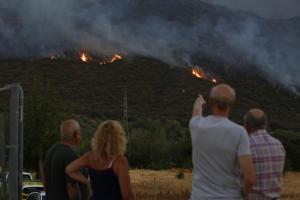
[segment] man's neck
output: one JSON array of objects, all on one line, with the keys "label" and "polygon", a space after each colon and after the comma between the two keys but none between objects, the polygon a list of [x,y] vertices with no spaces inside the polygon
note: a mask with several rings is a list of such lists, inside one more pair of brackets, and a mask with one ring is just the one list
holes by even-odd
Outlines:
[{"label": "man's neck", "polygon": [[219,117],[223,117],[228,118],[229,114],[229,110],[223,110],[225,111],[217,109],[213,109],[212,113],[213,113],[214,116]]},{"label": "man's neck", "polygon": [[267,130],[265,129],[258,129],[250,131],[250,135],[258,132],[267,132]]},{"label": "man's neck", "polygon": [[73,144],[73,142],[66,140],[61,140],[61,142],[60,143],[65,145],[70,146],[70,147],[75,149],[76,147],[77,146]]}]

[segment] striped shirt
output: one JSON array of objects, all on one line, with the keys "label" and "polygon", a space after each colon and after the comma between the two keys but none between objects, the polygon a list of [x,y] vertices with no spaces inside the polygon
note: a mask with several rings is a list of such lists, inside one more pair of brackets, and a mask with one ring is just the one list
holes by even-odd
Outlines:
[{"label": "striped shirt", "polygon": [[259,130],[250,134],[250,142],[253,160],[254,165],[256,173],[256,182],[249,194],[249,200],[268,200],[279,199],[281,191],[282,181],[282,176],[284,167],[285,155],[285,151],[283,146],[280,141],[269,135],[266,130]]}]

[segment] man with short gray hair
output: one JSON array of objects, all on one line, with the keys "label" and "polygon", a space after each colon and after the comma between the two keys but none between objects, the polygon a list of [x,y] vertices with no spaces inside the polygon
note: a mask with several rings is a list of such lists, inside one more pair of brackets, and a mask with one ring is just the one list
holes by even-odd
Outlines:
[{"label": "man with short gray hair", "polygon": [[79,146],[81,138],[81,129],[79,124],[75,119],[70,119],[62,122],[60,129],[61,133],[61,141],[53,145],[48,151],[45,160],[44,165],[45,181],[44,179],[47,200],[76,200],[81,198],[80,190],[79,189],[79,185],[68,177],[65,173],[65,168],[69,163],[78,158],[78,154],[76,153],[75,148]]},{"label": "man with short gray hair", "polygon": [[[191,200],[213,200],[217,199],[228,200],[239,200],[247,195],[255,181],[255,176],[251,156],[249,140],[246,130],[241,126],[233,122],[228,119],[231,107],[235,100],[235,92],[233,88],[225,84],[219,84],[211,89],[209,101],[212,110],[212,114],[204,118],[202,112],[203,106],[206,102],[201,95],[196,99],[193,110],[192,118],[189,125],[192,139],[193,157],[193,174],[192,185]],[[240,169],[244,175],[244,180],[242,184],[240,182]]]},{"label": "man with short gray hair", "polygon": [[282,177],[284,168],[285,156],[285,151],[283,146],[280,141],[268,134],[267,130],[268,121],[267,116],[262,110],[258,109],[251,109],[245,114],[244,119],[244,124],[250,136],[250,142],[252,153],[254,166],[256,171],[256,182],[254,186],[249,194],[249,200],[279,200],[281,191],[282,183]]}]

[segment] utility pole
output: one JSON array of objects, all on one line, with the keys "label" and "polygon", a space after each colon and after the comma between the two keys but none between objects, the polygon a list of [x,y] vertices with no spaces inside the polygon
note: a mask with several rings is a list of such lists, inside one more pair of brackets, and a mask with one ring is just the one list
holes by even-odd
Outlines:
[{"label": "utility pole", "polygon": [[128,105],[127,90],[125,90],[124,95],[124,106],[123,121],[124,126],[128,143],[128,151],[129,149],[129,145],[130,135],[128,121]]}]

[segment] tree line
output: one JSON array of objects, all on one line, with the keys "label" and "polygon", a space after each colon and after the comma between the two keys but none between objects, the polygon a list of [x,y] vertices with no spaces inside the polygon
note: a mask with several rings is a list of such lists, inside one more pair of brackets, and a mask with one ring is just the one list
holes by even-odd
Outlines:
[{"label": "tree line", "polygon": [[[24,166],[26,170],[30,170],[39,171],[46,153],[50,146],[59,140],[59,127],[62,120],[72,117],[78,120],[82,127],[82,142],[78,152],[82,154],[90,149],[90,140],[98,125],[105,119],[91,118],[87,117],[89,116],[72,114],[72,102],[65,102],[49,81],[40,79],[35,79],[25,93],[24,134]],[[139,118],[129,122],[128,140],[127,157],[132,168],[166,169],[167,168],[192,168],[192,151],[190,134],[188,128],[188,124],[184,124],[174,119],[150,119],[146,118]],[[287,153],[286,166],[286,170],[300,171],[300,132],[285,130],[274,130],[270,132],[282,142],[285,147]]]}]

